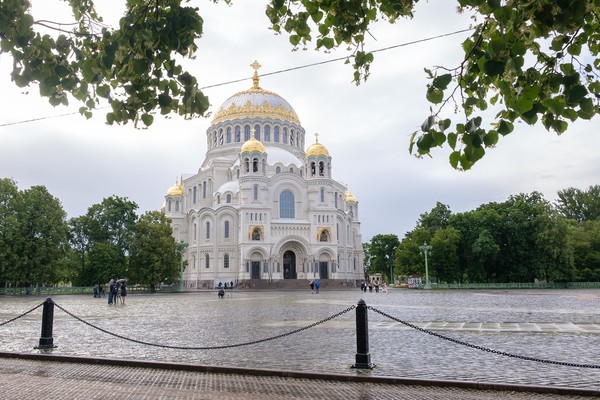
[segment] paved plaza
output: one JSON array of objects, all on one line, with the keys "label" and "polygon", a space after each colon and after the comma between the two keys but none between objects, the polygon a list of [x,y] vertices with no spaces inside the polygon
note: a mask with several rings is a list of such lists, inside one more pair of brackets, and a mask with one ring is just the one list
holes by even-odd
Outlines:
[{"label": "paved plaza", "polygon": [[256,370],[247,370],[246,375],[238,370],[233,373],[224,369],[219,373],[179,369],[177,365],[163,365],[159,368],[136,367],[134,363],[117,363],[121,365],[98,364],[92,359],[69,362],[46,361],[31,359],[5,358],[5,353],[0,360],[0,398],[10,400],[23,400],[120,399],[210,399],[233,400],[248,399],[277,400],[310,399],[337,400],[404,399],[416,400],[425,399],[461,400],[490,399],[547,399],[586,399],[592,396],[600,396],[600,392],[587,389],[574,389],[554,390],[522,386],[498,386],[492,390],[479,389],[473,381],[464,385],[423,380],[420,384],[386,383],[376,379],[362,382],[344,376],[321,379],[317,376],[296,377],[290,371],[290,377],[269,375]]},{"label": "paved plaza", "polygon": [[[52,299],[59,306],[54,313],[54,348],[51,355],[108,359],[113,362],[155,361],[167,363],[312,373],[318,376],[342,375],[354,380],[358,374],[375,378],[400,378],[418,381],[485,383],[491,385],[565,387],[593,392],[600,389],[600,304],[600,290],[452,291],[433,291],[394,290],[386,294],[363,294],[358,291],[324,292],[314,296],[310,291],[280,292],[270,291],[236,292],[220,301],[213,292],[130,296],[126,305],[108,306],[105,299],[95,299],[90,296],[57,296]],[[40,338],[41,308],[0,327],[0,352],[33,354]],[[369,306],[369,339],[371,360],[377,367],[359,374],[351,368],[357,350],[355,306],[362,297]],[[45,298],[28,297],[0,298],[0,323],[11,320],[43,302]],[[52,380],[47,386],[62,381],[71,386],[76,383],[59,374],[66,367],[52,364],[49,373],[40,366],[32,368]],[[230,383],[262,387],[261,378],[236,376]],[[170,374],[157,372],[157,376],[144,381],[144,385],[155,385],[153,378],[162,383]],[[85,366],[92,375],[114,367]],[[174,397],[165,394],[163,398],[198,398],[201,394],[193,393]],[[11,374],[11,364],[0,360],[6,370],[0,372]],[[377,394],[378,398],[404,398],[397,394],[387,396]],[[357,385],[369,388],[375,384],[352,381]],[[407,389],[405,398],[420,391]],[[126,376],[130,371],[126,369],[118,373]],[[134,381],[142,373],[131,374]],[[42,379],[36,375],[30,375],[33,380]],[[438,398],[452,398],[450,393]],[[77,378],[84,383],[88,377]]]}]

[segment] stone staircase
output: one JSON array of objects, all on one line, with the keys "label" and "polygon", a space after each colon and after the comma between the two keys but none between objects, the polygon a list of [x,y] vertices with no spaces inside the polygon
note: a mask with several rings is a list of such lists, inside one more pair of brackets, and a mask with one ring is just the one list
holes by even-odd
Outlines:
[{"label": "stone staircase", "polygon": [[[270,282],[268,280],[254,279],[249,279],[251,280],[240,281],[236,287],[236,289],[252,290],[305,290],[310,291],[309,280],[301,279],[290,279],[274,280]],[[320,290],[350,290],[356,288],[356,283],[352,281],[348,282],[328,279],[322,279],[320,282]]]}]

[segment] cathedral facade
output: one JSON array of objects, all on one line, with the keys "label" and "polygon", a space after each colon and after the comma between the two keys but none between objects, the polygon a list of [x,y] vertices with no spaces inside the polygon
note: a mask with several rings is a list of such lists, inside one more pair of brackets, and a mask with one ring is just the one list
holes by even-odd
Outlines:
[{"label": "cathedral facade", "polygon": [[260,88],[256,61],[252,88],[231,96],[218,110],[207,132],[207,150],[204,161],[196,174],[183,178],[170,188],[165,196],[164,213],[171,219],[174,238],[184,246],[185,267],[183,278],[186,288],[211,288],[221,283],[238,283],[250,280],[332,279],[352,284],[364,278],[363,254],[357,198],[346,187],[332,177],[332,158],[316,133],[314,141],[305,151],[305,132],[296,113],[287,101],[277,94]]}]

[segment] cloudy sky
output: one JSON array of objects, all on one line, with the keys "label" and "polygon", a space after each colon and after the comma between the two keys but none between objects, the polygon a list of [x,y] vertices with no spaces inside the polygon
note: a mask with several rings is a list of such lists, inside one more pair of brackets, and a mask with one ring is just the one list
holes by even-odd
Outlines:
[{"label": "cloudy sky", "polygon": [[[426,80],[423,68],[437,65],[456,66],[461,58],[460,44],[468,34],[463,33],[421,43],[399,47],[376,53],[369,80],[360,86],[352,84],[352,68],[341,61],[261,77],[261,87],[278,93],[294,107],[307,133],[307,146],[313,143],[315,131],[332,156],[334,178],[345,183],[358,199],[364,242],[379,233],[393,233],[401,237],[413,228],[421,213],[430,211],[439,200],[455,212],[464,212],[489,202],[502,202],[513,194],[539,191],[550,201],[554,201],[558,190],[573,187],[584,189],[600,182],[600,134],[599,119],[577,122],[562,136],[520,123],[511,135],[502,138],[471,171],[457,172],[448,163],[449,149],[434,150],[433,158],[417,159],[408,153],[409,135],[419,127],[428,114],[429,106],[425,99]],[[139,130],[131,126],[107,126],[101,110],[89,121],[78,115],[63,115],[77,110],[78,105],[54,108],[38,96],[37,87],[19,89],[10,80],[11,58],[3,53],[0,60],[0,176],[14,179],[21,190],[41,184],[60,199],[70,218],[84,214],[88,207],[111,195],[125,196],[138,204],[140,213],[161,208],[166,191],[179,175],[196,173],[206,153],[206,131],[211,121],[210,117],[188,120],[175,116],[167,119],[158,116],[149,130]],[[230,7],[205,0],[195,0],[191,3],[199,8],[205,24],[196,59],[186,62],[186,68],[197,77],[202,87],[248,78],[241,82],[206,89],[214,111],[232,94],[251,87],[252,61],[256,59],[263,66],[258,73],[265,74],[326,61],[347,55],[345,48],[331,53],[304,50],[293,51],[285,36],[274,35],[264,14],[264,3],[253,0],[238,0]],[[401,21],[393,26],[383,22],[373,29],[368,49],[381,49],[469,28],[469,16],[454,13],[455,2],[444,0],[419,2],[414,19]],[[62,0],[33,0],[36,17],[66,21],[61,12]],[[119,15],[114,5],[125,1],[96,1],[107,23],[116,25]]]}]

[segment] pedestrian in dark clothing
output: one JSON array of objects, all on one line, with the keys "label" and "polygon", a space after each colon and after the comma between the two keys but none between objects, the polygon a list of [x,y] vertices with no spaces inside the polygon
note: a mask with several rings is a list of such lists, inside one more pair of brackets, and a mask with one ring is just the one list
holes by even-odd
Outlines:
[{"label": "pedestrian in dark clothing", "polygon": [[113,300],[114,296],[116,283],[113,278],[109,281],[108,292],[108,304],[111,305],[113,304]]},{"label": "pedestrian in dark clothing", "polygon": [[309,285],[311,289],[311,293],[315,293],[314,292],[315,283],[314,280],[311,280],[309,284]]},{"label": "pedestrian in dark clothing", "polygon": [[125,299],[127,295],[127,290],[126,283],[122,281],[120,290],[121,292],[121,300],[124,305],[125,303]]},{"label": "pedestrian in dark clothing", "polygon": [[315,282],[315,293],[318,294],[319,294],[320,285],[320,281],[317,279]]}]

